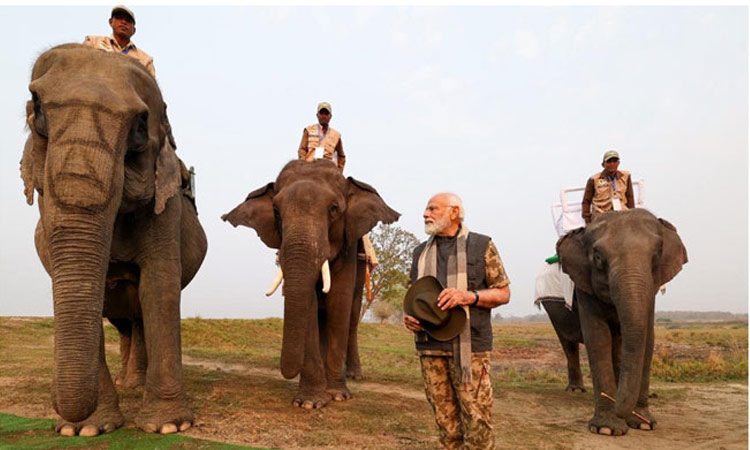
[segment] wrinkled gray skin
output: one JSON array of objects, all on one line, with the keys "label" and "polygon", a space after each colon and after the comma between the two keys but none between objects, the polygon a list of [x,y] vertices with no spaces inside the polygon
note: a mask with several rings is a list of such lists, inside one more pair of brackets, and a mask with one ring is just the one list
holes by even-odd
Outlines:
[{"label": "wrinkled gray skin", "polygon": [[572,311],[567,309],[563,299],[558,300],[542,300],[541,302],[547,313],[560,342],[566,357],[569,381],[565,391],[574,392],[586,392],[583,383],[583,379],[580,364],[579,345],[583,343],[583,339],[577,305],[575,305]]},{"label": "wrinkled gray skin", "polygon": [[[262,241],[269,247],[279,249],[280,265],[284,274],[284,319],[281,358],[281,370],[284,377],[292,378],[301,373],[298,390],[292,404],[307,409],[323,407],[330,400],[341,401],[352,397],[346,385],[344,362],[347,356],[350,362],[348,370],[354,377],[359,369],[356,335],[364,275],[364,264],[357,259],[358,240],[379,222],[393,223],[400,215],[386,205],[373,187],[352,178],[345,179],[335,165],[325,159],[311,162],[292,161],[283,168],[276,181],[250,193],[245,201],[222,218],[235,226],[242,225],[255,229]],[[331,286],[327,295],[321,292],[321,266],[325,260],[330,260]]]},{"label": "wrinkled gray skin", "polygon": [[[571,231],[557,242],[557,250],[562,268],[575,283],[580,319],[593,380],[595,411],[588,428],[595,433],[617,435],[626,434],[628,427],[649,430],[654,428],[656,421],[648,409],[650,372],[654,343],[654,318],[655,296],[660,286],[673,278],[687,261],[686,251],[674,227],[664,219],[658,219],[646,210],[635,209],[601,214],[587,227]],[[646,418],[647,422],[633,415],[633,411]],[[620,374],[615,372],[619,355]],[[604,397],[603,392],[614,398],[613,402]],[[621,353],[615,350],[621,346]]]},{"label": "wrinkled gray skin", "polygon": [[123,424],[117,396],[105,359],[102,316],[143,325],[135,334],[149,339],[132,346],[149,355],[142,406],[134,422],[145,431],[168,433],[190,428],[194,417],[187,404],[181,374],[180,319],[180,291],[196,273],[206,252],[206,239],[193,204],[181,194],[181,164],[176,156],[165,107],[157,83],[137,61],[122,55],[103,52],[72,43],[49,50],[36,59],[29,88],[33,97],[27,104],[27,123],[31,130],[20,168],[29,205],[37,191],[40,216],[35,235],[36,250],[52,280],[55,332],[52,402],[60,417],[56,428],[61,434],[91,436],[115,429]]}]

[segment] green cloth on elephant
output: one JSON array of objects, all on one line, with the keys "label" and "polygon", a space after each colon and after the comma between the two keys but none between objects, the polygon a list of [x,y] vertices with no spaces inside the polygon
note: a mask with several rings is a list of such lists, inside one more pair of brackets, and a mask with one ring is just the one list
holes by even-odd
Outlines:
[{"label": "green cloth on elephant", "polygon": [[555,255],[545,259],[545,261],[547,264],[551,264],[558,263],[559,261],[559,257],[556,253]]}]

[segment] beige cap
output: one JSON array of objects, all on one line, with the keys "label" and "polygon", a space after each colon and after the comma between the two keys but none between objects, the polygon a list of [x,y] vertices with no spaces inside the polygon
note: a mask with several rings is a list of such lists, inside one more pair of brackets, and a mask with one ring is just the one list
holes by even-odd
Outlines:
[{"label": "beige cap", "polygon": [[620,158],[618,152],[614,150],[609,150],[604,153],[604,154],[602,162],[606,162],[608,160],[612,158]]},{"label": "beige cap", "polygon": [[325,109],[332,113],[331,105],[327,102],[320,102],[317,107],[317,108],[316,112],[318,113],[323,109]]},{"label": "beige cap", "polygon": [[134,25],[136,21],[135,19],[135,15],[130,9],[125,6],[121,5],[118,5],[113,8],[111,13],[111,17],[114,17],[115,13],[122,12],[130,16],[133,22]]}]

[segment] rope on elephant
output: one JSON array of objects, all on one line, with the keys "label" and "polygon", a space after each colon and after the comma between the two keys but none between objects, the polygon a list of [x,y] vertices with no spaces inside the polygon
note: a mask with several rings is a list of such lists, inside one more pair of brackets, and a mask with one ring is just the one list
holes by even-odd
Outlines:
[{"label": "rope on elephant", "polygon": [[[632,411],[632,414],[649,425],[651,425],[651,421],[646,418],[635,411]],[[601,396],[613,402],[614,403],[616,403],[616,399],[604,392],[601,392]]]}]

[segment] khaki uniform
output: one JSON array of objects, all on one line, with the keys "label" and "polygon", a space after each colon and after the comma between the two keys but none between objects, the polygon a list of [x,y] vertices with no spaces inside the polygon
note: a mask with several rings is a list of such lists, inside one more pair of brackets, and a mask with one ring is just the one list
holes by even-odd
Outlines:
[{"label": "khaki uniform", "polygon": [[621,171],[617,170],[614,180],[610,180],[605,171],[595,174],[588,179],[582,202],[582,216],[587,224],[597,215],[613,210],[613,199],[618,199],[621,206],[621,210],[631,209],[635,207],[634,195],[630,173],[626,171]]},{"label": "khaki uniform", "polygon": [[452,356],[424,356],[420,357],[426,396],[434,412],[439,431],[439,439],[445,449],[456,450],[494,449],[494,439],[491,415],[493,392],[490,377],[490,352],[472,353],[471,361],[472,383],[458,383],[460,369]]},{"label": "khaki uniform", "polygon": [[323,134],[320,124],[312,124],[304,129],[302,139],[298,151],[298,157],[303,160],[312,161],[315,159],[315,149],[318,147],[324,147],[323,158],[335,162],[342,172],[345,165],[345,156],[341,139],[341,134],[329,126],[327,132]]},{"label": "khaki uniform", "polygon": [[155,70],[153,62],[153,57],[148,54],[144,51],[136,47],[132,40],[124,49],[119,45],[114,36],[110,35],[111,36],[86,36],[83,45],[109,52],[115,52],[124,54],[137,60],[145,67],[152,76],[155,76]]}]

